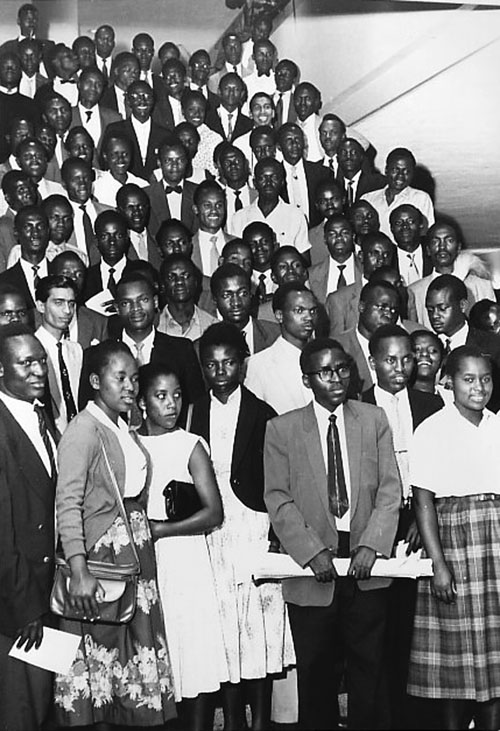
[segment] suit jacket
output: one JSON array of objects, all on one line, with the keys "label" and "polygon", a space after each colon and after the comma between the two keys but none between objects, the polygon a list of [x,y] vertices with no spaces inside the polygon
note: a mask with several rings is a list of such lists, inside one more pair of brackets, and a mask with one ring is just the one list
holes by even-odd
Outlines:
[{"label": "suit jacket", "polygon": [[[122,121],[121,116],[116,112],[99,103],[98,110],[101,126],[101,134],[96,147],[97,160],[100,153],[106,127],[110,124]],[[80,110],[78,106],[72,108],[72,119],[70,128],[83,125]]]},{"label": "suit jacket", "polygon": [[[236,122],[233,128],[233,132],[229,141],[231,142],[253,129],[253,123],[250,118],[238,111]],[[207,112],[205,122],[210,128],[222,136],[223,140],[227,140],[226,135],[219,116],[216,109],[207,109]]]},{"label": "suit jacket", "polygon": [[[200,249],[199,232],[197,231],[194,235],[192,240],[193,248],[192,257],[191,255],[192,260],[201,271],[203,271],[202,267],[202,263]],[[223,232],[225,243],[235,238],[235,237]],[[210,295],[210,290],[209,285],[210,281],[208,277],[206,277],[203,279],[208,280],[204,286],[208,285],[208,292]],[[203,309],[207,309],[201,302],[201,297],[199,305]]]},{"label": "suit jacket", "polygon": [[[315,195],[317,186],[322,182],[326,180],[333,180],[333,175],[332,171],[320,162],[311,162],[304,159],[304,169],[308,194],[309,208],[308,228],[310,229],[321,223],[322,217],[315,207]],[[285,182],[281,192],[281,196],[286,203],[290,203],[286,177]]]},{"label": "suit jacket", "polygon": [[[444,405],[442,399],[438,395],[423,392],[409,388],[408,395],[412,419],[413,431],[426,419],[434,413],[440,410]],[[362,393],[361,400],[366,403],[376,405],[374,386]]]},{"label": "suit jacket", "polygon": [[254,353],[260,352],[274,343],[281,333],[281,329],[277,322],[273,322],[252,318],[253,327],[254,347]]},{"label": "suit jacket", "polygon": [[14,232],[14,224],[15,214],[9,207],[5,214],[0,219],[0,272],[4,272],[7,268],[8,257],[11,250],[17,243],[17,242]]},{"label": "suit jacket", "polygon": [[[143,190],[148,194],[151,204],[151,212],[148,226],[148,230],[151,236],[155,237],[162,222],[172,217],[170,212],[164,187],[164,180],[152,183]],[[192,207],[194,194],[197,185],[189,181],[184,180],[181,204],[181,220],[193,233],[197,228],[197,219]]]},{"label": "suit jacket", "polygon": [[108,318],[83,305],[78,307],[77,312],[78,336],[78,342],[84,350],[90,346],[92,342],[96,340],[101,342],[107,339],[108,335]]},{"label": "suit jacket", "polygon": [[[162,261],[159,249],[153,236],[147,230],[147,261],[158,271],[159,271]],[[131,244],[128,251],[128,257],[130,261],[135,261],[139,259],[137,252],[133,245]]]},{"label": "suit jacket", "polygon": [[146,158],[145,163],[143,163],[137,138],[130,118],[109,124],[107,128],[105,138],[109,135],[118,134],[125,136],[131,141],[133,153],[130,173],[148,180],[157,166],[157,155],[158,149],[161,144],[169,135],[169,131],[152,120]]},{"label": "suit jacket", "polygon": [[[420,247],[422,251],[423,269],[423,273],[422,277],[424,278],[431,274],[433,270],[433,266],[432,261],[426,251],[426,247],[421,243]],[[399,259],[396,251],[396,254],[393,258],[393,267],[399,272]]]},{"label": "suit jacket", "polygon": [[[359,178],[355,196],[355,201],[358,201],[365,193],[384,188],[387,183],[385,176],[379,173],[362,170],[361,174]],[[340,170],[339,170],[337,178],[344,190],[346,189],[345,179]]]},{"label": "suit jacket", "polygon": [[27,306],[30,326],[34,328],[35,324],[34,311],[35,313],[35,303],[30,290],[20,263],[18,261],[17,263],[0,274],[0,286],[7,284],[16,287],[24,297]]},{"label": "suit jacket", "polygon": [[353,358],[357,368],[361,387],[361,391],[366,390],[374,383],[373,373],[365,357],[356,335],[357,330],[356,326],[336,336],[336,338],[343,347],[346,352]]},{"label": "suit jacket", "polygon": [[[309,270],[309,285],[319,302],[325,303],[327,299],[328,292],[327,292],[330,261],[330,256],[327,259],[313,266]],[[354,261],[355,283],[342,288],[338,291],[352,287],[358,287],[361,292],[362,270],[357,258],[355,256]]]},{"label": "suit jacket", "polygon": [[[245,506],[255,511],[266,512],[266,508],[263,497],[264,491],[264,478],[263,455],[264,439],[267,422],[277,414],[268,404],[259,399],[242,385],[241,390],[241,405],[238,417],[232,455],[230,483],[234,493]],[[190,431],[201,436],[210,444],[210,413],[211,399],[209,394],[205,394],[194,403]]]},{"label": "suit jacket", "polygon": [[[303,567],[322,550],[331,549],[334,553],[338,547],[338,536],[335,519],[328,506],[327,476],[314,409],[312,403],[304,407],[284,414],[272,420],[267,427],[264,452],[265,482],[264,497],[273,527],[285,551]],[[381,408],[349,400],[343,405],[347,447],[347,466],[349,470],[351,487],[350,504],[350,550],[365,546],[385,556],[390,556],[397,527],[401,497],[401,489],[388,421]],[[328,606],[333,598],[335,582],[320,584],[314,577],[283,580],[283,596],[286,601],[303,606]],[[373,578],[357,584],[362,591],[390,586],[390,579]]]},{"label": "suit jacket", "polygon": [[171,131],[173,131],[175,127],[175,121],[169,95],[165,87],[163,78],[153,74],[153,89],[155,93],[155,104],[152,117],[155,122]]},{"label": "suit jacket", "polygon": [[[116,94],[114,85],[108,85],[105,89],[103,94],[101,98],[100,105],[119,114],[118,110],[118,106]],[[121,115],[119,115],[121,120]]]},{"label": "suit jacket", "polygon": [[39,455],[29,438],[4,404],[0,401],[0,488],[0,583],[2,587],[0,594],[0,634],[14,638],[17,634],[17,630],[49,611],[49,599],[54,568],[54,512],[55,480],[51,479]]}]

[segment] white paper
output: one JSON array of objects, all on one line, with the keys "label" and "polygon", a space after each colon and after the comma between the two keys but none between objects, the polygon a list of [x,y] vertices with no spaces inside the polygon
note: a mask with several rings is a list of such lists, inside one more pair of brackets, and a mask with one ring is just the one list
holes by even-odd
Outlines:
[{"label": "white paper", "polygon": [[85,302],[86,307],[106,316],[110,316],[116,313],[116,306],[113,305],[114,301],[113,295],[109,291],[107,288],[93,296]]},{"label": "white paper", "polygon": [[32,647],[29,651],[25,651],[25,643],[22,648],[17,648],[18,637],[9,652],[9,656],[43,669],[56,673],[63,674],[67,674],[76,656],[79,645],[81,641],[81,636],[65,632],[48,627],[43,627],[43,639],[39,648]]}]

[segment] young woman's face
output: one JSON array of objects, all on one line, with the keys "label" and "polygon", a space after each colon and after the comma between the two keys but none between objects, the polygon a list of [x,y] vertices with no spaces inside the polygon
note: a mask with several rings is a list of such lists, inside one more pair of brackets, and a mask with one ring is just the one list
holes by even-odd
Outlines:
[{"label": "young woman's face", "polygon": [[138,391],[138,365],[133,357],[124,353],[117,353],[110,358],[100,374],[91,374],[91,385],[96,392],[95,401],[105,412],[110,418],[114,419],[121,413],[131,411]]},{"label": "young woman's face", "polygon": [[462,360],[458,372],[452,377],[452,383],[455,400],[455,404],[462,415],[466,417],[474,412],[482,411],[490,400],[493,388],[491,369],[489,362],[484,358],[467,357]]},{"label": "young woman's face", "polygon": [[163,374],[158,376],[150,383],[144,396],[140,398],[139,403],[141,408],[146,414],[146,421],[149,435],[160,435],[174,430],[182,407],[182,393],[178,378],[172,374]]}]

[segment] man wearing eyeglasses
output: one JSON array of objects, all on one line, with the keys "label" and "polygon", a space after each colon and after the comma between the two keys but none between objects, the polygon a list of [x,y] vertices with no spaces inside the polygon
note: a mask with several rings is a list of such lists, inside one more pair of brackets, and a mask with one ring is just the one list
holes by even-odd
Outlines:
[{"label": "man wearing eyeglasses", "polygon": [[0,289],[0,329],[7,325],[13,323],[25,325],[29,325],[28,310],[26,302],[21,292],[15,287],[5,283]]},{"label": "man wearing eyeglasses", "polygon": [[[388,420],[381,408],[347,399],[352,362],[340,343],[332,339],[320,338],[309,342],[302,351],[300,361],[304,386],[311,391],[314,400],[305,407],[279,416],[268,423],[265,444],[265,500],[273,527],[283,548],[300,566],[310,568],[314,576],[283,581],[283,594],[288,607],[297,660],[299,697],[299,727],[305,730],[338,728],[339,710],[335,701],[341,678],[345,674],[349,699],[348,728],[388,728],[385,708],[381,702],[384,672],[384,642],[390,579],[371,578],[371,571],[377,555],[390,556],[396,531],[401,498],[401,491]],[[334,557],[351,558],[347,577],[339,578],[332,561]]]}]

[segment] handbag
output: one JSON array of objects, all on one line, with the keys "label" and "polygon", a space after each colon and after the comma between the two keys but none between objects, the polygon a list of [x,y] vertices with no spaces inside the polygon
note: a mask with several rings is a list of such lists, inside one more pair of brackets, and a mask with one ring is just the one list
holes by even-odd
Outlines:
[{"label": "handbag", "polygon": [[[102,441],[101,447],[122,518],[127,531],[134,560],[133,564],[121,565],[91,560],[87,561],[88,570],[99,582],[104,593],[96,597],[99,609],[99,616],[94,622],[113,624],[123,624],[129,622],[135,614],[137,591],[137,578],[140,571],[140,564],[122,497]],[[70,567],[62,556],[57,556],[56,560],[54,580],[50,598],[50,609],[55,614],[71,620],[83,621],[82,613],[72,609],[69,603],[69,583],[71,575]]]},{"label": "handbag", "polygon": [[162,493],[165,499],[165,509],[168,520],[174,522],[180,521],[190,517],[201,509],[202,505],[195,486],[191,483],[184,482],[175,480],[171,480],[166,486]]}]

